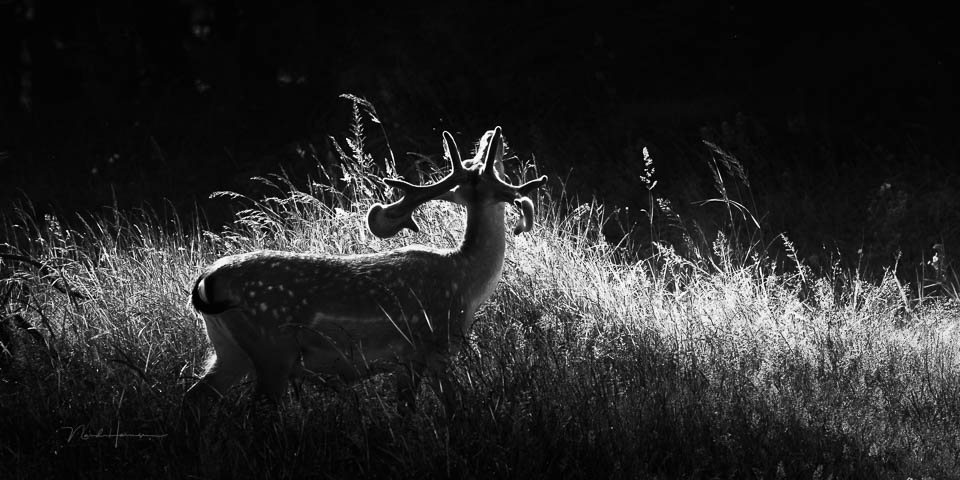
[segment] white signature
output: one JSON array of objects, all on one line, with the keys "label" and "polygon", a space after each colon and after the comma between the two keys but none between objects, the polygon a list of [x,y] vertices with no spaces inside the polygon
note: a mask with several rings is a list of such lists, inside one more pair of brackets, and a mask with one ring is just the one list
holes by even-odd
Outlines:
[{"label": "white signature", "polygon": [[124,433],[118,431],[114,432],[105,430],[101,428],[94,432],[88,431],[89,426],[83,425],[79,425],[74,427],[70,426],[62,427],[59,429],[68,431],[66,442],[70,443],[75,440],[82,440],[111,439],[117,442],[122,438],[146,439],[165,438],[167,434]]}]

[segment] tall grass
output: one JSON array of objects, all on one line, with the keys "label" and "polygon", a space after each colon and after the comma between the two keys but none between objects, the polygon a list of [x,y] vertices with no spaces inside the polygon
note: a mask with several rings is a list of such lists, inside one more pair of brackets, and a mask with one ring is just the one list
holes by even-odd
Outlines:
[{"label": "tall grass", "polygon": [[[263,179],[277,194],[257,199],[221,193],[243,208],[232,226],[216,233],[156,213],[138,212],[84,217],[68,228],[52,216],[35,223],[29,208],[3,221],[5,259],[0,264],[0,343],[0,476],[6,478],[82,477],[305,478],[960,478],[960,305],[948,299],[911,296],[891,273],[876,283],[842,271],[817,279],[799,263],[790,272],[724,234],[698,246],[698,255],[682,255],[663,243],[642,259],[631,246],[607,244],[601,231],[608,217],[596,202],[579,205],[546,194],[538,203],[538,225],[532,233],[509,238],[504,277],[492,299],[481,309],[468,346],[454,362],[461,406],[455,416],[447,418],[430,388],[420,390],[421,412],[398,415],[390,381],[381,376],[349,387],[299,382],[279,410],[256,409],[246,384],[229,393],[203,431],[185,436],[179,429],[179,399],[196,377],[209,348],[199,318],[187,305],[189,287],[202,266],[223,255],[266,247],[338,255],[389,249],[412,243],[453,246],[462,235],[464,211],[435,201],[420,209],[421,232],[382,241],[366,233],[364,212],[385,193],[377,177],[397,170],[391,157],[377,162],[364,151],[364,122],[377,117],[371,105],[355,100],[355,121],[339,163],[322,167],[324,182],[300,189],[280,175]],[[11,259],[10,253],[38,260],[44,268]]]}]

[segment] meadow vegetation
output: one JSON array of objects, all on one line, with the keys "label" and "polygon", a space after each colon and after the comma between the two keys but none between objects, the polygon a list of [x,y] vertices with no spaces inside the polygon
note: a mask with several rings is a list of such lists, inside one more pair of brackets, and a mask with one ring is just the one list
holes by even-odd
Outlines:
[{"label": "meadow vegetation", "polygon": [[[814,272],[796,254],[775,262],[765,251],[772,240],[791,253],[788,238],[762,239],[747,206],[723,193],[734,189],[730,167],[717,162],[718,204],[725,208],[726,228],[708,238],[670,214],[668,199],[656,199],[653,164],[648,164],[649,220],[631,228],[646,229],[652,241],[611,243],[601,232],[613,216],[597,202],[579,203],[563,196],[559,183],[538,199],[535,231],[509,239],[503,281],[480,312],[468,346],[454,362],[460,408],[449,418],[431,389],[422,387],[418,413],[398,413],[391,380],[384,375],[350,386],[298,381],[279,409],[264,408],[252,399],[250,382],[237,386],[214,411],[202,431],[185,435],[180,428],[180,398],[198,375],[209,349],[200,318],[188,304],[189,290],[201,267],[224,255],[266,248],[337,255],[386,250],[413,243],[453,247],[462,235],[464,212],[448,204],[432,201],[418,212],[422,231],[382,241],[366,232],[366,208],[390,196],[378,178],[397,171],[393,158],[373,158],[364,148],[367,126],[380,124],[371,106],[355,98],[355,120],[335,165],[320,163],[316,180],[304,186],[279,174],[261,179],[275,194],[254,198],[232,193],[217,194],[241,207],[232,226],[212,233],[198,219],[183,224],[175,215],[146,211],[84,216],[67,222],[52,215],[38,220],[28,205],[2,222],[0,285],[0,478],[74,478],[386,478],[960,478],[960,303],[949,295],[928,295],[899,281],[891,270],[875,279],[838,266]],[[532,178],[534,165],[506,165],[514,177]],[[437,155],[420,159],[427,177],[443,162]],[[666,239],[682,239],[681,249]]]}]

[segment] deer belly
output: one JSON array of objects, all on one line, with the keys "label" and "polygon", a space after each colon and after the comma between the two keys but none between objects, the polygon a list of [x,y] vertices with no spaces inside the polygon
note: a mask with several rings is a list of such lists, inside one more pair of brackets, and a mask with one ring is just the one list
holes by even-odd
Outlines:
[{"label": "deer belly", "polygon": [[382,371],[392,370],[407,361],[411,350],[407,341],[392,324],[383,325],[383,322],[369,323],[360,321],[347,325],[336,325],[327,322],[321,329],[315,323],[312,328],[301,331],[297,336],[301,355],[301,367],[305,375],[337,376],[346,381],[357,380]]}]

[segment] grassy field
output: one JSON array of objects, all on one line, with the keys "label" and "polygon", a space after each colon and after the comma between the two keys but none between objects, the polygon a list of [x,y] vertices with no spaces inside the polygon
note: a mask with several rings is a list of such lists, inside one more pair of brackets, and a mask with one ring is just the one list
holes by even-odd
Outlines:
[{"label": "grassy field", "polygon": [[188,305],[189,288],[202,267],[220,256],[264,248],[340,255],[385,250],[413,243],[452,247],[462,235],[464,212],[436,201],[419,213],[422,232],[380,241],[365,231],[365,210],[387,193],[375,178],[393,171],[364,153],[362,128],[358,122],[337,170],[321,170],[336,189],[312,184],[299,190],[279,177],[262,180],[275,187],[276,196],[258,199],[222,194],[244,208],[231,228],[216,233],[159,212],[120,212],[71,220],[69,229],[53,216],[37,220],[28,209],[2,222],[4,258],[0,264],[0,476],[4,478],[684,478],[960,478],[960,304],[948,298],[919,296],[890,274],[869,281],[838,268],[818,275],[798,262],[780,266],[732,231],[701,243],[697,255],[680,254],[664,243],[644,247],[657,253],[638,258],[636,246],[606,244],[600,231],[608,217],[596,203],[578,205],[549,193],[539,200],[537,226],[532,233],[509,238],[503,279],[491,300],[481,309],[469,345],[454,362],[461,408],[449,419],[431,389],[421,388],[419,413],[398,414],[391,379],[384,375],[348,387],[299,382],[278,409],[264,408],[251,398],[249,381],[225,398],[201,432],[185,436],[180,430],[180,398],[197,377],[209,348],[200,318]]}]

